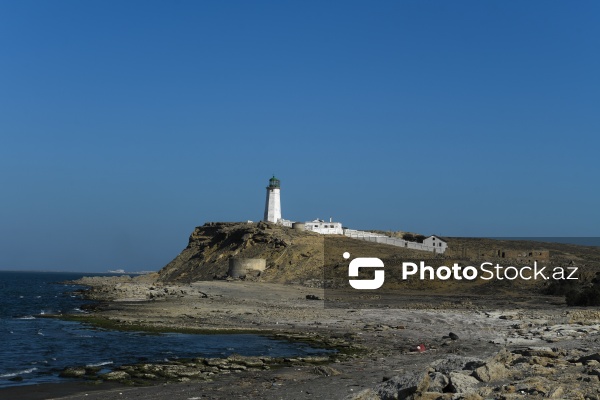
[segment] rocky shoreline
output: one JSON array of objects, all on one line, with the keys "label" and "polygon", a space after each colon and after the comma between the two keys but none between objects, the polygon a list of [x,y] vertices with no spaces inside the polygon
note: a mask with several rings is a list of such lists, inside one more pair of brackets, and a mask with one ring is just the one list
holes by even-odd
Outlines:
[{"label": "rocky shoreline", "polygon": [[[600,312],[596,309],[569,309],[554,304],[559,300],[531,295],[520,307],[497,309],[498,300],[487,295],[475,300],[475,307],[459,299],[449,308],[447,299],[403,293],[407,307],[402,309],[366,309],[324,308],[322,290],[296,285],[235,281],[207,281],[184,285],[168,285],[157,283],[148,276],[133,279],[117,278],[84,280],[78,283],[90,286],[89,297],[103,301],[95,311],[83,317],[91,322],[116,328],[216,333],[250,331],[292,340],[303,340],[319,346],[341,350],[336,353],[312,358],[281,359],[233,356],[226,359],[199,358],[155,364],[125,365],[103,374],[78,366],[63,372],[65,376],[77,376],[91,382],[118,382],[133,386],[87,393],[86,399],[138,398],[173,399],[207,398],[304,399],[509,399],[532,398],[599,399],[600,355]],[[73,399],[82,397],[79,393],[60,398]],[[426,309],[423,304],[434,305]]]},{"label": "rocky shoreline", "polygon": [[319,365],[332,362],[337,357],[323,356],[312,356],[292,358],[257,357],[234,355],[224,358],[205,358],[181,359],[160,363],[142,363],[118,366],[110,372],[100,374],[101,368],[84,366],[67,368],[61,372],[60,376],[67,378],[80,378],[90,381],[110,381],[131,385],[138,385],[142,386],[168,382],[184,382],[208,380],[219,374],[249,371],[258,371],[283,367],[289,365],[301,365],[312,364],[316,365],[315,370],[326,375],[335,373],[334,368]]}]

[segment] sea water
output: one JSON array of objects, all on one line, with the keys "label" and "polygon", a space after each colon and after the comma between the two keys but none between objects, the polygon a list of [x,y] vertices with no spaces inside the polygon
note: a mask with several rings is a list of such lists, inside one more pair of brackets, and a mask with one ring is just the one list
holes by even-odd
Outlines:
[{"label": "sea water", "polygon": [[304,344],[275,340],[264,336],[248,334],[216,335],[179,334],[173,333],[161,334],[117,331],[98,328],[88,324],[43,317],[43,315],[74,313],[84,313],[79,307],[87,301],[75,293],[81,286],[64,284],[59,282],[78,279],[89,274],[34,272],[0,272],[0,387],[65,381],[57,375],[67,366],[102,366],[109,368],[125,364],[140,362],[157,362],[179,358],[198,357],[225,357],[234,353],[251,356],[267,356],[284,357],[316,354],[323,351]]}]

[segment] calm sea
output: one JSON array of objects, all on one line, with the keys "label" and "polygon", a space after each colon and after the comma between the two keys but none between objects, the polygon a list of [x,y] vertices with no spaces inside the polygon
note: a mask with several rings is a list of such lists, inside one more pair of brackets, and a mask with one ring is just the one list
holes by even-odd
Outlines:
[{"label": "calm sea", "polygon": [[0,272],[0,387],[65,381],[57,375],[67,366],[93,365],[108,368],[128,363],[160,361],[188,357],[224,357],[234,353],[245,355],[288,356],[315,354],[324,351],[304,345],[274,340],[260,335],[199,335],[177,334],[148,334],[141,332],[124,332],[101,329],[85,324],[49,318],[40,318],[42,314],[65,313],[82,313],[79,307],[86,301],[74,293],[80,286],[61,284],[67,280],[73,280],[89,274],[30,272]]}]

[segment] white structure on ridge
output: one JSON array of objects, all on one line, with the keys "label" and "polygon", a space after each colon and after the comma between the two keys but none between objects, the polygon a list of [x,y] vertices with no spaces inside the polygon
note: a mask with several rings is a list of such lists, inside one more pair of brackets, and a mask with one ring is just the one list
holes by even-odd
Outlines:
[{"label": "white structure on ridge", "polygon": [[263,220],[268,222],[277,223],[282,219],[281,209],[280,192],[280,181],[274,175],[269,181],[269,185],[266,189],[266,201],[265,205],[264,218]]},{"label": "white structure on ridge", "polygon": [[342,223],[338,222],[332,222],[332,218],[330,218],[329,223],[323,220],[317,219],[310,221],[305,222],[305,230],[310,231],[316,232],[322,234],[338,234],[343,235],[343,230]]},{"label": "white structure on ridge", "polygon": [[436,253],[444,253],[447,247],[447,242],[440,238],[435,235],[431,235],[423,240],[423,244],[430,247],[434,248]]},{"label": "white structure on ridge", "polygon": [[433,252],[437,254],[441,254],[445,252],[447,248],[447,242],[435,235],[430,236],[424,239],[422,243],[416,242],[372,232],[348,229],[344,229],[343,234],[348,237],[361,240],[378,243],[411,249]]},{"label": "white structure on ridge", "polygon": [[319,219],[302,223],[297,223],[282,218],[280,194],[280,180],[273,176],[269,181],[269,186],[265,189],[267,190],[264,216],[264,221],[269,222],[296,229],[304,230],[322,234],[337,234],[356,239],[411,249],[433,252],[437,254],[441,254],[445,252],[447,248],[447,243],[439,237],[434,235],[425,238],[422,243],[407,240],[367,231],[362,231],[344,228],[340,222],[333,222],[331,217],[329,222]]}]

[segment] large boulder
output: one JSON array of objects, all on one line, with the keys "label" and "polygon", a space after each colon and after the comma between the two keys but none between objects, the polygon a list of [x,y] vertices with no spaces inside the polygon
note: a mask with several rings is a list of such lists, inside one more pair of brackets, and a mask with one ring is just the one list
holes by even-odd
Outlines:
[{"label": "large boulder", "polygon": [[83,367],[68,367],[59,373],[60,378],[61,377],[68,378],[76,378],[83,377],[86,373],[86,369]]},{"label": "large boulder", "polygon": [[478,380],[471,376],[458,372],[449,372],[450,384],[450,389],[455,393],[471,393],[475,392],[478,384]]},{"label": "large boulder", "polygon": [[443,392],[450,382],[447,376],[439,372],[432,372],[429,374],[430,380],[428,391],[433,392]]},{"label": "large boulder", "polygon": [[447,374],[452,371],[469,370],[474,370],[479,367],[485,364],[483,360],[473,357],[468,357],[453,355],[451,355],[446,358],[440,359],[433,362],[431,366],[435,371]]},{"label": "large boulder", "polygon": [[525,350],[515,350],[515,353],[521,354],[525,356],[532,357],[532,356],[552,358],[557,358],[558,356],[557,352],[556,352],[549,347],[530,347]]},{"label": "large boulder", "polygon": [[483,366],[476,368],[474,372],[474,376],[478,379],[483,382],[488,382],[500,380],[506,378],[508,374],[508,371],[505,366],[501,363],[492,361],[487,363]]},{"label": "large boulder", "polygon": [[429,373],[410,373],[403,375],[397,375],[375,387],[375,391],[382,400],[393,400],[412,399],[415,394],[427,391],[430,381]]},{"label": "large boulder", "polygon": [[101,375],[101,379],[108,381],[122,381],[129,380],[131,377],[127,372],[123,371],[114,371]]}]

